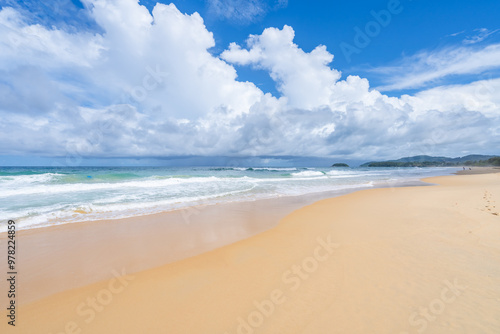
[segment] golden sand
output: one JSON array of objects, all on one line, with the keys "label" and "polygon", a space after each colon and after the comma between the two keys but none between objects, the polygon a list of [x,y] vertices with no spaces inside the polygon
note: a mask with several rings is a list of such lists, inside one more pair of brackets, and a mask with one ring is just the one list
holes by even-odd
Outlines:
[{"label": "golden sand", "polygon": [[320,201],[292,213],[282,220],[278,226],[255,236],[215,250],[157,268],[127,275],[118,268],[110,268],[113,278],[80,288],[62,292],[20,307],[16,329],[7,328],[5,319],[0,325],[0,333],[149,333],[200,334],[267,333],[271,334],[377,333],[500,333],[500,187],[500,174],[486,174],[440,177],[425,180],[439,186],[365,190],[339,197]]}]

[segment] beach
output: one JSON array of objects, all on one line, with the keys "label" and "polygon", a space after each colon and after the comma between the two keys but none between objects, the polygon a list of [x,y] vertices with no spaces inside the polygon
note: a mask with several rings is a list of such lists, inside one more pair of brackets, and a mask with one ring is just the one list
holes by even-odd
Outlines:
[{"label": "beach", "polygon": [[[250,220],[245,233],[228,232],[228,242],[250,232],[252,236],[219,248],[216,243],[199,250],[197,255],[183,254],[184,259],[143,271],[140,266],[154,266],[154,258],[147,265],[134,263],[134,249],[139,253],[143,244],[155,244],[161,257],[161,235],[141,234],[130,249],[116,247],[122,242],[130,243],[137,230],[130,226],[114,238],[105,233],[94,235],[104,247],[97,252],[82,248],[81,259],[72,259],[76,264],[88,255],[92,258],[88,270],[97,265],[104,276],[98,282],[40,297],[19,306],[16,327],[7,326],[4,320],[0,325],[2,332],[27,333],[353,333],[499,333],[500,326],[500,173],[485,174],[434,177],[423,180],[435,186],[367,189],[337,197],[320,200],[288,214],[275,227],[266,223],[255,225],[261,218]],[[66,238],[66,244],[77,248],[83,225],[69,224],[56,227],[62,231],[59,238]],[[25,243],[33,243],[45,233],[42,228],[26,232]],[[29,272],[35,263],[20,263],[19,284],[23,284],[23,270]],[[44,257],[51,257],[48,243],[45,249],[40,249]],[[126,266],[108,259],[128,259]],[[64,262],[48,269],[56,273]],[[271,215],[272,206],[260,212]],[[86,276],[86,269],[82,267],[79,275]],[[188,232],[196,228],[188,225]],[[91,221],[88,226],[100,224]],[[51,289],[42,285],[41,290]]]},{"label": "beach", "polygon": [[0,3],[0,334],[500,334],[500,42],[500,1],[388,1],[90,0],[7,0]]}]

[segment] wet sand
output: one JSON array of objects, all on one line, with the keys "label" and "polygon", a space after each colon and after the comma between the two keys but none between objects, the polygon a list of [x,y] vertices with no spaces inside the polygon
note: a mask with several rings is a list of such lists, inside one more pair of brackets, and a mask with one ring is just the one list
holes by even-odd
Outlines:
[{"label": "wet sand", "polygon": [[[56,293],[112,278],[114,270],[124,270],[129,274],[160,266],[209,251],[255,235],[276,226],[281,219],[295,210],[319,200],[344,194],[357,189],[336,191],[299,196],[215,205],[202,205],[186,209],[122,219],[65,224],[27,230],[17,231],[18,247],[17,258],[20,274],[17,303],[22,305]],[[0,235],[0,249],[6,249],[6,233]],[[0,265],[2,271],[7,272],[5,259]],[[397,186],[394,184],[384,184],[380,186]]]}]

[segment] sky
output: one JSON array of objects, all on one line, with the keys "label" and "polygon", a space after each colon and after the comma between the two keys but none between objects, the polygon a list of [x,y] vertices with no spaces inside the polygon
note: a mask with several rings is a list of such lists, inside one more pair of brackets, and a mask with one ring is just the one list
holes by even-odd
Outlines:
[{"label": "sky", "polygon": [[471,154],[499,154],[500,134],[500,1],[363,0],[349,1],[179,0],[172,3],[147,0],[84,0],[22,1],[0,0],[0,165],[120,165],[225,164],[229,161],[256,164],[315,164],[393,159],[421,154],[456,157]]}]

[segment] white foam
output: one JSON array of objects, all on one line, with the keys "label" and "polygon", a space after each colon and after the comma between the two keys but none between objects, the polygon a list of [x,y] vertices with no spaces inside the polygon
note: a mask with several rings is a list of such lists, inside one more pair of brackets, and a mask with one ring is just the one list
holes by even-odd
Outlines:
[{"label": "white foam", "polygon": [[312,177],[321,176],[325,176],[325,173],[320,171],[313,171],[307,170],[309,171],[304,171],[296,173],[292,173],[292,176],[295,177]]},{"label": "white foam", "polygon": [[39,183],[45,183],[50,182],[65,175],[64,174],[50,173],[45,173],[43,174],[21,175],[10,175],[8,176],[4,175],[0,176],[0,185],[3,187],[13,187],[26,186]]},{"label": "white foam", "polygon": [[229,181],[233,179],[229,178],[220,178],[213,176],[209,177],[175,178],[166,178],[162,179],[154,178],[150,178],[140,181],[131,181],[112,183],[91,183],[43,184],[27,187],[20,187],[12,189],[6,189],[0,192],[0,198],[23,195],[44,194],[74,193],[75,192],[87,192],[99,190],[112,190],[140,188],[146,188],[150,189],[155,188],[162,188],[176,185],[180,185],[196,183],[217,183],[223,181]]},{"label": "white foam", "polygon": [[[54,206],[37,211],[33,210],[24,211],[19,213],[23,217],[19,219],[20,225],[20,229],[37,228],[48,226],[56,224],[87,221],[103,219],[118,219],[145,214],[168,211],[200,205],[213,204],[220,202],[224,202],[223,197],[233,196],[250,191],[256,186],[252,186],[245,189],[224,192],[201,196],[183,197],[172,198],[165,200],[149,202],[131,202],[100,205],[96,203],[90,204],[91,203],[80,204],[69,207]],[[4,232],[0,227],[0,232]]]},{"label": "white foam", "polygon": [[[254,173],[241,166],[240,171],[224,173],[202,169],[203,173],[212,173],[205,176],[171,176],[159,173],[154,176],[113,181],[100,182],[96,179],[84,180],[78,183],[62,183],[69,180],[78,180],[80,175],[50,173],[13,176],[0,176],[0,215],[19,221],[21,229],[89,220],[115,219],[206,204],[300,195],[342,189],[382,185],[393,180],[420,178],[427,170],[418,171],[414,169],[390,170],[334,170],[327,168],[322,171],[317,168],[288,168],[258,167],[257,170],[268,171],[282,171],[287,173]],[[199,169],[177,171],[181,174],[199,173]],[[4,226],[0,226],[0,231],[4,231]]]},{"label": "white foam", "polygon": [[264,167],[254,167],[253,170],[260,171],[264,171],[262,170],[269,171],[294,171],[298,169],[294,168],[282,168]]}]

